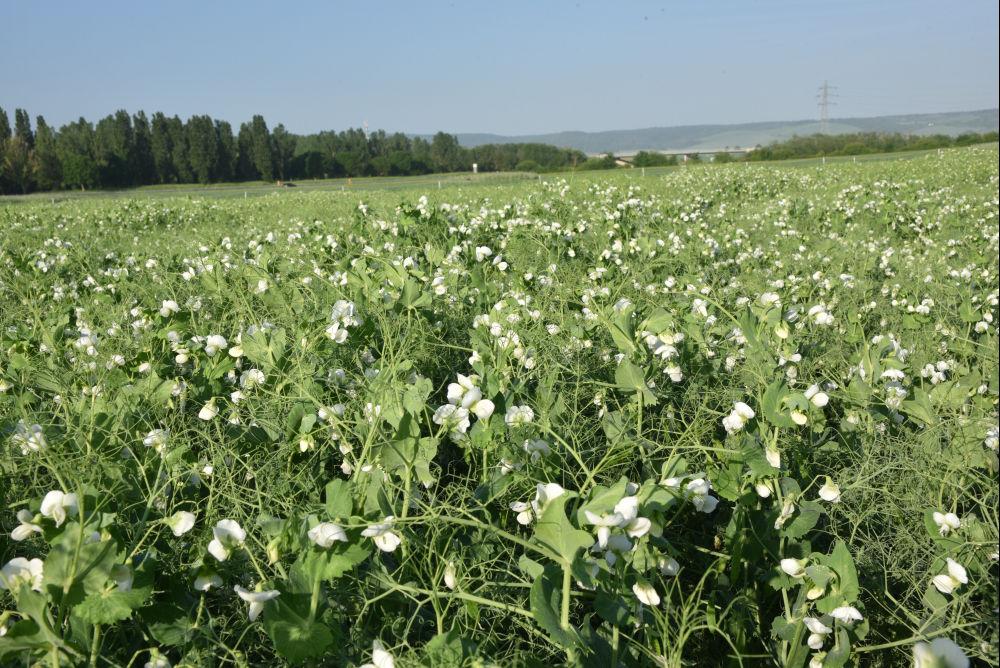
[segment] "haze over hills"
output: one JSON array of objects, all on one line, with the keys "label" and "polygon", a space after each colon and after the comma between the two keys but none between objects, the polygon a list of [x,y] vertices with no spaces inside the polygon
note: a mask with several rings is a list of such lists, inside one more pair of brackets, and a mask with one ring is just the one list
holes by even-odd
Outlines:
[{"label": "haze over hills", "polygon": [[[613,153],[628,154],[643,150],[678,151],[707,151],[728,148],[746,148],[788,139],[796,135],[810,135],[822,131],[818,120],[799,120],[723,125],[696,125],[593,132],[571,131],[543,134],[513,136],[484,133],[460,133],[456,135],[461,145],[471,147],[486,144],[534,142],[581,150],[589,154]],[[968,132],[992,132],[1000,128],[1000,112],[997,108],[973,111],[831,119],[829,123],[829,134],[875,132],[925,135],[942,134],[953,136]]]}]

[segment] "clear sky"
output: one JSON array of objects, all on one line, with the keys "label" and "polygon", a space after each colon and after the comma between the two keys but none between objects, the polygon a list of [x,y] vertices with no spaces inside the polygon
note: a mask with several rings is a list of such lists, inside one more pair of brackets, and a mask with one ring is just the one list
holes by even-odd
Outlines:
[{"label": "clear sky", "polygon": [[257,112],[297,133],[359,126],[366,119],[373,128],[411,132],[494,132],[506,134],[816,118],[816,88],[825,80],[838,87],[832,117],[981,109],[998,107],[998,9],[996,0],[923,0],[626,2],[617,0],[396,2],[124,1],[0,0],[0,108],[23,107],[57,125],[82,115],[92,121],[119,108],[181,115],[205,114],[239,123]]}]

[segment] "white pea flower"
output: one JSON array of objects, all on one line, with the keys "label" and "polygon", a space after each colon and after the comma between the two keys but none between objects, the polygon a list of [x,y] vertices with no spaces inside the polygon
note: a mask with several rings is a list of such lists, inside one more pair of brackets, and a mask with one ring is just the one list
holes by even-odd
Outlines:
[{"label": "white pea flower", "polygon": [[782,507],[779,515],[776,519],[774,525],[774,530],[780,530],[790,517],[794,514],[796,507],[793,499],[787,496],[783,501]]},{"label": "white pea flower", "polygon": [[621,514],[615,513],[600,515],[585,509],[584,514],[588,523],[597,527],[597,543],[601,549],[606,549],[611,533],[611,529],[621,526],[624,520]]},{"label": "white pea flower", "polygon": [[30,537],[32,533],[42,533],[42,527],[34,523],[34,516],[28,509],[22,509],[17,512],[16,516],[20,524],[12,530],[11,535],[12,540],[20,542]]},{"label": "white pea flower", "polygon": [[740,431],[749,420],[753,419],[756,415],[755,411],[747,404],[743,402],[734,402],[734,408],[727,417],[723,418],[723,425],[727,432],[731,434]]},{"label": "white pea flower", "polygon": [[200,410],[198,414],[199,419],[206,421],[210,421],[218,415],[219,411],[214,398],[208,401]]},{"label": "white pea flower", "polygon": [[763,481],[755,483],[754,487],[756,492],[760,498],[768,498],[772,495],[772,490],[770,485],[767,481]]},{"label": "white pea flower", "polygon": [[251,389],[263,385],[266,379],[264,372],[256,368],[251,368],[241,373],[239,381],[241,386],[245,389]]},{"label": "white pea flower", "polygon": [[178,303],[174,300],[163,300],[159,312],[161,316],[165,318],[171,315],[179,312],[180,308]]},{"label": "white pea flower", "polygon": [[265,603],[276,598],[280,595],[280,591],[274,590],[252,592],[238,585],[233,588],[241,599],[249,603],[248,617],[250,622],[255,621],[259,616],[263,610]]},{"label": "white pea flower", "polygon": [[532,408],[526,405],[520,406],[515,405],[508,408],[505,417],[505,422],[508,427],[516,427],[525,425],[531,423],[534,418],[534,413]]},{"label": "white pea flower", "polygon": [[652,526],[651,521],[647,518],[638,516],[638,497],[634,495],[629,495],[621,499],[614,507],[614,514],[621,516],[622,520],[619,526],[625,531],[627,535],[633,538],[638,538],[648,533]]},{"label": "white pea flower", "polygon": [[780,561],[781,570],[791,577],[798,579],[805,576],[805,567],[807,560],[803,559],[785,558]]},{"label": "white pea flower", "polygon": [[374,639],[372,645],[372,662],[360,666],[360,668],[395,668],[393,656],[386,650],[380,640]]},{"label": "white pea flower", "polygon": [[819,497],[824,500],[831,503],[839,503],[841,495],[841,491],[839,487],[831,478],[827,476],[824,484],[819,491]]},{"label": "white pea flower", "polygon": [[661,600],[659,595],[655,588],[647,581],[640,579],[632,586],[632,590],[638,600],[644,604],[653,607],[658,606]]},{"label": "white pea flower", "polygon": [[968,579],[966,570],[960,563],[949,557],[947,560],[947,572],[935,576],[932,581],[933,585],[943,594],[950,594],[964,584],[968,584]]},{"label": "white pea flower", "polygon": [[213,357],[221,350],[228,348],[228,342],[223,336],[215,334],[217,335],[209,335],[206,340],[205,351],[209,357]]},{"label": "white pea flower", "polygon": [[327,327],[325,332],[327,337],[338,344],[342,344],[346,342],[348,335],[348,330],[339,321],[333,323]]},{"label": "white pea flower", "polygon": [[531,509],[531,505],[527,502],[512,502],[510,505],[511,510],[517,513],[516,519],[519,524],[526,526],[530,524],[533,518],[533,514]]},{"label": "white pea flower", "polygon": [[42,427],[38,424],[34,424],[29,427],[22,420],[17,423],[14,434],[11,439],[15,446],[20,447],[22,455],[26,455],[30,452],[37,452],[43,450],[47,447],[47,442]]},{"label": "white pea flower", "polygon": [[863,617],[859,611],[853,606],[844,605],[836,608],[830,612],[830,616],[844,624],[849,624],[863,620]]},{"label": "white pea flower", "polygon": [[349,541],[343,528],[336,524],[328,522],[317,524],[317,525],[308,531],[308,538],[318,546],[325,549],[330,547],[337,541],[345,542]]},{"label": "white pea flower", "polygon": [[213,571],[203,569],[196,577],[194,583],[194,588],[199,591],[206,592],[215,587],[221,587],[223,584],[223,580],[218,574]]},{"label": "white pea flower", "polygon": [[42,589],[44,562],[40,559],[36,558],[29,560],[23,557],[15,557],[0,569],[0,589],[6,590],[17,591],[23,584],[40,593]]},{"label": "white pea flower", "polygon": [[818,385],[812,384],[804,393],[805,397],[815,406],[819,408],[825,407],[829,401],[829,397],[826,393],[821,391]]},{"label": "white pea flower", "polygon": [[690,496],[692,503],[698,511],[708,514],[713,512],[716,508],[718,504],[718,499],[710,495],[711,485],[709,481],[703,478],[696,478],[687,484],[686,489]]},{"label": "white pea flower", "polygon": [[781,455],[779,450],[771,444],[765,447],[764,455],[767,462],[774,468],[781,469]]},{"label": "white pea flower", "polygon": [[492,255],[492,249],[487,246],[477,246],[475,249],[475,257],[477,262],[483,262],[484,260]]},{"label": "white pea flower", "polygon": [[564,494],[566,490],[560,485],[556,483],[547,483],[543,484],[539,483],[536,487],[536,494],[535,499],[531,502],[531,506],[536,516],[540,516],[549,502]]},{"label": "white pea flower", "polygon": [[826,636],[832,632],[832,628],[824,624],[820,619],[813,617],[805,617],[803,621],[811,633],[807,640],[807,645],[814,650],[818,650],[822,648],[825,642]]},{"label": "white pea flower", "polygon": [[960,528],[961,524],[960,518],[954,513],[948,512],[950,513],[933,512],[933,519],[939,528],[939,535],[946,536],[953,530]]},{"label": "white pea flower", "polygon": [[766,292],[761,294],[759,298],[759,302],[762,306],[767,307],[774,305],[780,305],[780,297],[776,293],[770,292]]},{"label": "white pea flower", "polygon": [[469,411],[465,408],[451,404],[444,404],[437,409],[432,417],[434,423],[445,427],[453,434],[462,434],[466,433],[470,426]]},{"label": "white pea flower", "polygon": [[387,516],[383,522],[371,525],[362,532],[362,536],[372,538],[378,548],[383,551],[388,552],[392,552],[401,544],[401,537],[392,531],[393,525],[395,520],[393,516]]},{"label": "white pea flower", "polygon": [[219,521],[213,529],[213,539],[208,546],[208,551],[220,562],[226,561],[234,549],[242,547],[246,537],[246,533],[236,520],[224,519]]},{"label": "white pea flower", "polygon": [[152,429],[143,439],[143,443],[145,447],[154,449],[157,454],[163,455],[169,440],[169,430],[163,429]]},{"label": "white pea flower", "polygon": [[[481,393],[475,394],[478,390],[478,377],[474,375],[468,376],[457,374],[457,382],[449,384],[447,388],[447,396],[449,403],[462,406],[468,408],[471,403],[481,397]],[[472,397],[468,402],[465,401],[468,394]]]},{"label": "white pea flower", "polygon": [[179,537],[190,531],[194,526],[196,519],[196,514],[186,511],[178,511],[164,521],[175,536]]},{"label": "white pea flower", "polygon": [[457,583],[456,568],[453,561],[449,561],[445,567],[443,579],[444,579],[445,586],[452,590],[456,589]]},{"label": "white pea flower", "polygon": [[658,567],[661,573],[666,576],[676,576],[680,570],[680,565],[677,560],[671,557],[660,557],[658,560]]},{"label": "white pea flower", "polygon": [[68,514],[71,515],[76,513],[78,509],[77,496],[74,494],[67,494],[60,490],[52,490],[46,494],[41,503],[40,511],[43,516],[53,519],[57,527],[61,526],[65,522]]},{"label": "white pea flower", "polygon": [[792,420],[796,425],[803,426],[807,424],[808,420],[808,416],[802,412],[795,410],[790,411],[790,416]]},{"label": "white pea flower", "polygon": [[937,637],[929,643],[917,642],[913,647],[913,668],[968,668],[970,661],[962,648],[951,639],[943,637]]}]

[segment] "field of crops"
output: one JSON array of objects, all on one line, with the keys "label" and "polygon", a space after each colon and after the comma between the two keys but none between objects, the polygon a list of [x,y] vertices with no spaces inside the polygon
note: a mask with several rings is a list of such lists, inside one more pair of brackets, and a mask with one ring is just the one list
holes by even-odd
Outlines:
[{"label": "field of crops", "polygon": [[694,166],[640,179],[620,172],[512,184],[347,193],[292,192],[247,199],[119,199],[0,205],[0,664],[119,666],[711,666],[998,665],[998,155],[996,146],[929,154],[909,161],[798,167]]}]

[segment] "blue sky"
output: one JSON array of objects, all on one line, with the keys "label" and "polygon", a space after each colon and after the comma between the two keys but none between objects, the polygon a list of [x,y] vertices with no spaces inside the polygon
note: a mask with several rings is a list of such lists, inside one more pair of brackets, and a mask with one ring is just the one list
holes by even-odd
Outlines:
[{"label": "blue sky", "polygon": [[186,117],[201,112],[238,123],[257,113],[298,133],[358,126],[366,119],[371,127],[412,132],[495,132],[503,134],[816,118],[815,91],[825,78],[838,87],[833,117],[980,109],[998,106],[998,10],[996,0],[945,2],[882,0],[831,2],[726,1],[682,2],[507,1],[477,2],[215,2],[161,1],[44,2],[5,0],[0,3],[0,108],[23,107],[57,125],[82,115],[92,121],[119,108],[157,110]]}]

